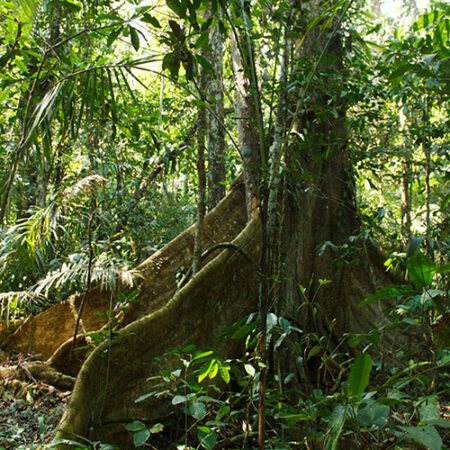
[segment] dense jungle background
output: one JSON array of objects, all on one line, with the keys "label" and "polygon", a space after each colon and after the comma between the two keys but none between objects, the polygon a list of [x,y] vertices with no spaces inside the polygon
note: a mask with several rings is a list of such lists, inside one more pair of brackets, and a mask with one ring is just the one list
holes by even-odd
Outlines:
[{"label": "dense jungle background", "polygon": [[0,0],[0,448],[194,449],[247,448],[363,449],[448,448],[450,440],[449,181],[450,5],[446,2],[335,0],[40,0]]}]

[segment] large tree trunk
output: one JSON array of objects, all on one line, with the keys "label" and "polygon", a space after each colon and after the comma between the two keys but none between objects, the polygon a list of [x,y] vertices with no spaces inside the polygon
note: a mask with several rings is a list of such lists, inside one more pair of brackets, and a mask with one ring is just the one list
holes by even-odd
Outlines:
[{"label": "large tree trunk", "polygon": [[[345,125],[345,107],[335,94],[345,90],[343,83],[342,50],[339,34],[330,37],[334,23],[326,33],[316,26],[309,32],[302,46],[297,46],[295,57],[298,65],[294,77],[304,76],[305,71],[299,71],[298,67],[304,67],[312,82],[307,84],[307,92],[300,90],[291,100],[291,110],[304,110],[293,120],[292,133],[297,138],[292,140],[285,158],[287,167],[282,196],[282,209],[279,244],[280,252],[278,265],[280,284],[276,308],[279,314],[293,318],[306,331],[315,331],[328,336],[328,327],[335,319],[336,323],[329,338],[331,344],[340,343],[346,332],[366,332],[376,327],[382,317],[382,310],[378,304],[372,304],[363,311],[358,306],[362,299],[393,280],[386,273],[378,252],[361,238],[348,240],[352,236],[358,236],[360,232],[360,222],[356,207],[354,178],[352,160],[347,145],[347,135]],[[318,10],[320,1],[307,3],[313,12]],[[304,308],[298,308],[305,303],[310,305]],[[330,280],[325,285],[321,280]],[[317,76],[319,72],[326,75]]]},{"label": "large tree trunk", "polygon": [[[146,381],[148,377],[157,373],[159,365],[154,358],[173,348],[182,348],[188,344],[195,344],[197,349],[218,348],[215,339],[223,328],[230,326],[238,319],[256,310],[258,291],[258,274],[253,264],[238,251],[229,249],[223,251],[207,265],[161,309],[134,322],[121,330],[119,339],[115,339],[112,346],[109,342],[103,343],[92,353],[81,369],[70,402],[59,426],[57,437],[87,436],[91,439],[118,444],[120,448],[131,448],[130,435],[123,426],[131,420],[157,421],[166,418],[168,412],[153,400],[137,403],[133,402],[140,396],[152,390],[152,384]],[[255,261],[259,259],[260,244],[260,222],[254,218],[232,243]],[[227,346],[226,354],[230,356],[237,355],[238,349]],[[173,361],[165,360],[165,368],[170,369]]]}]

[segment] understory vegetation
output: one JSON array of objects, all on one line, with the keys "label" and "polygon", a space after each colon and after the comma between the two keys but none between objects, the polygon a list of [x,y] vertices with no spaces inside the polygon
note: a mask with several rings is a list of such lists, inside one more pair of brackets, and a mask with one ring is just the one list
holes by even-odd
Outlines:
[{"label": "understory vegetation", "polygon": [[[450,5],[434,0],[422,8],[415,0],[405,0],[396,17],[389,17],[388,3],[356,1],[176,0],[165,1],[0,0],[0,448],[112,448],[191,449],[250,448],[359,449],[448,448],[450,439],[449,184]],[[159,367],[142,382],[133,405],[158,404],[159,416],[111,418],[132,444],[124,447],[91,435],[53,436],[71,393],[34,377],[25,364],[40,357],[7,348],[9,336],[26,320],[78,294],[83,297],[72,342],[82,333],[84,358],[101,348],[105,355],[122,342],[121,321],[144,290],[151,291],[154,282],[146,283],[146,261],[192,225],[196,226],[195,243],[172,257],[188,259],[189,265],[179,265],[173,275],[176,284],[170,299],[188,283],[196,283],[212,253],[201,242],[211,229],[202,229],[205,213],[211,211],[244,171],[249,221],[262,214],[261,261],[222,238],[214,249],[239,252],[261,278],[252,312],[246,310],[207,347],[190,342],[135,364]],[[285,239],[291,228],[302,226],[314,235],[313,223],[298,224],[286,214],[292,203],[308,212],[303,195],[323,196],[334,173],[344,188],[334,196],[326,194],[331,210],[355,208],[355,219],[344,239],[322,238],[307,247],[317,260],[327,257],[326,275],[314,271],[291,282],[299,301],[290,309],[279,306],[290,291],[285,286],[288,248],[299,244]],[[369,294],[353,300],[352,316],[333,315],[322,298],[332,297],[345,273],[363,264],[363,254],[377,255],[390,282],[371,282]],[[97,286],[108,292],[102,328],[86,329],[80,317],[88,291]],[[343,181],[337,163],[315,175],[310,167],[324,167],[337,151],[349,156]],[[244,139],[251,131],[261,148],[259,180],[254,181],[255,151]],[[357,321],[371,315],[375,304],[383,311],[370,328],[362,330]],[[247,127],[238,123],[253,100],[255,116]],[[346,212],[333,223],[333,230],[345,229]],[[298,274],[305,260],[298,256],[292,273]],[[105,374],[98,373],[108,385],[110,360]],[[239,76],[247,94],[239,94]],[[320,150],[308,157],[309,148]]]}]

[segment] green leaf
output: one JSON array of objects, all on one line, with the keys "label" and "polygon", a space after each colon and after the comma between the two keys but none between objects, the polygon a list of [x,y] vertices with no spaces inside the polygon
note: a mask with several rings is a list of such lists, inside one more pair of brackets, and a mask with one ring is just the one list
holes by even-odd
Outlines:
[{"label": "green leaf", "polygon": [[196,55],[195,57],[197,61],[202,67],[205,71],[206,72],[212,75],[214,75],[214,70],[210,62],[202,56],[200,55]]},{"label": "green leaf", "polygon": [[160,432],[164,429],[164,425],[160,423],[157,423],[150,428],[150,432],[153,434],[159,433]]},{"label": "green leaf", "polygon": [[151,434],[149,430],[148,429],[144,429],[135,433],[133,437],[134,446],[136,447],[140,447],[141,446],[147,441]]},{"label": "green leaf", "polygon": [[129,25],[129,29],[131,41],[133,48],[137,51],[138,51],[140,46],[140,42],[137,30],[134,27],[130,26]]},{"label": "green leaf", "polygon": [[208,376],[211,380],[212,379],[216,376],[218,372],[218,368],[219,366],[217,361],[215,360],[213,360],[213,363],[209,371]]},{"label": "green leaf", "polygon": [[426,424],[440,427],[445,428],[450,428],[450,421],[441,419],[437,420],[431,420],[431,421]]},{"label": "green leaf", "polygon": [[319,353],[320,353],[322,349],[320,345],[315,345],[310,351],[307,357],[307,360],[311,359],[313,357]]},{"label": "green leaf", "polygon": [[336,449],[339,437],[342,431],[345,420],[347,416],[348,406],[344,405],[338,405],[333,411],[331,415],[331,419],[328,425],[325,447],[326,450],[332,450]]},{"label": "green leaf", "polygon": [[183,19],[186,15],[187,7],[186,0],[167,0],[166,2],[167,6],[179,16]]},{"label": "green leaf", "polygon": [[200,34],[200,35],[197,39],[195,44],[195,48],[198,49],[203,48],[208,45],[209,39],[209,34],[208,32],[204,32]]},{"label": "green leaf", "polygon": [[20,70],[25,73],[28,72],[27,66],[26,65],[20,57],[16,57],[14,61],[16,65],[19,69]]},{"label": "green leaf", "polygon": [[233,333],[232,338],[234,340],[238,340],[248,336],[254,329],[255,327],[255,322],[251,322],[244,325],[239,328]]},{"label": "green leaf", "polygon": [[267,313],[266,324],[266,328],[267,332],[271,331],[278,321],[277,315],[273,313],[269,313],[268,315]]},{"label": "green leaf", "polygon": [[4,91],[0,93],[0,106],[8,96],[9,93],[8,90],[5,89]]},{"label": "green leaf", "polygon": [[407,246],[406,250],[408,257],[410,257],[416,254],[417,254],[424,239],[422,236],[416,236],[412,235],[409,240]]},{"label": "green leaf", "polygon": [[223,381],[227,384],[230,382],[231,376],[230,378],[230,373],[231,367],[228,365],[223,365],[220,361],[219,363],[219,373]]},{"label": "green leaf", "polygon": [[196,419],[202,419],[206,414],[206,407],[204,403],[198,401],[194,401],[189,407],[188,411],[190,415]]},{"label": "green leaf", "polygon": [[123,27],[121,26],[112,31],[109,35],[107,39],[106,45],[109,47],[111,46],[121,33],[123,29]]},{"label": "green leaf", "polygon": [[171,75],[175,80],[178,78],[178,74],[180,66],[180,60],[179,55],[175,52],[170,52],[165,55],[163,59],[162,65],[162,69],[164,70],[168,69],[169,70]]},{"label": "green leaf", "polygon": [[379,344],[380,340],[380,335],[377,333],[371,333],[367,334],[354,334],[350,336],[348,340],[348,344],[353,348],[360,344],[363,341],[368,341],[375,344]]},{"label": "green leaf", "polygon": [[181,396],[177,395],[173,397],[172,401],[172,405],[176,405],[178,404],[185,403],[187,401],[187,397],[185,396]]},{"label": "green leaf", "polygon": [[79,2],[72,0],[59,0],[59,3],[63,6],[69,9],[73,12],[77,12],[81,10],[82,6]]},{"label": "green leaf", "polygon": [[155,395],[156,392],[154,391],[147,393],[140,396],[135,400],[135,403],[138,403],[143,401],[150,397]]},{"label": "green leaf", "polygon": [[410,280],[419,285],[423,287],[427,287],[432,283],[433,278],[437,271],[436,263],[431,259],[427,256],[421,254],[417,254],[410,257],[407,262],[408,276]]},{"label": "green leaf", "polygon": [[141,19],[142,22],[151,24],[152,25],[157,28],[161,28],[161,26],[158,20],[153,16],[147,13],[145,13]]},{"label": "green leaf", "polygon": [[207,427],[203,426],[199,426],[201,427],[198,427],[198,439],[200,444],[202,448],[209,450],[213,449],[216,443],[217,439],[217,434],[212,430]]},{"label": "green leaf", "polygon": [[438,404],[438,399],[436,395],[433,395],[421,403],[419,407],[419,411],[420,421],[426,424],[428,424],[433,421],[440,420],[440,412]]},{"label": "green leaf", "polygon": [[382,429],[385,427],[388,419],[390,410],[389,407],[384,404],[377,403],[372,399],[367,405],[358,412],[358,416],[359,424],[365,426],[375,426]]},{"label": "green leaf", "polygon": [[406,433],[405,438],[413,440],[423,445],[431,450],[438,450],[442,449],[442,440],[439,434],[433,426],[410,427],[400,426],[399,428],[403,430]]},{"label": "green leaf", "polygon": [[244,365],[244,369],[249,376],[254,377],[256,372],[255,368],[251,364],[247,363],[245,364]]},{"label": "green leaf", "polygon": [[139,421],[136,420],[126,425],[126,429],[129,431],[133,431],[134,432],[142,430],[146,428],[145,424]]},{"label": "green leaf", "polygon": [[439,20],[443,15],[444,14],[442,11],[436,10],[424,14],[420,17],[418,19],[412,26],[413,30],[422,30],[433,24]]},{"label": "green leaf", "polygon": [[362,394],[367,386],[369,381],[369,378],[372,367],[372,361],[370,355],[366,354],[361,354],[354,362],[351,368],[348,381],[353,394],[358,396]]},{"label": "green leaf", "polygon": [[205,364],[200,371],[198,377],[198,382],[200,383],[208,376],[209,376],[212,370],[216,360],[215,359],[211,359],[208,364],[208,365]]},{"label": "green leaf", "polygon": [[450,264],[443,264],[437,267],[437,273],[444,274],[449,272],[450,270]]},{"label": "green leaf", "polygon": [[212,350],[209,351],[201,351],[195,352],[192,360],[194,361],[199,359],[204,358],[214,353],[213,352]]},{"label": "green leaf", "polygon": [[410,294],[414,290],[412,286],[408,285],[398,286],[400,285],[391,285],[385,287],[381,289],[375,293],[368,296],[361,302],[360,302],[358,306],[361,307],[372,303],[379,300],[383,300],[391,298],[400,297]]}]

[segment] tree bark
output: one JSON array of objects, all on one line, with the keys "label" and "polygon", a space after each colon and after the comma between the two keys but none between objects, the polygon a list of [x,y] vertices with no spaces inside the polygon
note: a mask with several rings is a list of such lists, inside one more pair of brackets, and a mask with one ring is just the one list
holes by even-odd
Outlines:
[{"label": "tree bark", "polygon": [[[261,180],[263,160],[262,156],[263,148],[263,141],[261,136],[263,132],[262,116],[256,79],[256,70],[254,64],[254,53],[252,43],[243,31],[233,26],[231,34],[231,55],[235,86],[235,101],[236,123],[240,154],[243,164],[246,189],[246,200],[248,217],[251,218],[260,195],[259,186]],[[237,8],[236,15],[246,14],[245,10]],[[249,2],[244,2],[247,7]]]},{"label": "tree bark", "polygon": [[[206,211],[206,184],[205,161],[205,136],[206,114],[205,106],[201,104],[198,114],[199,125],[197,131],[197,170],[198,184],[197,217],[197,221],[195,231],[194,246],[194,250],[192,268],[193,276],[197,273],[201,265],[201,255],[203,251],[203,239],[204,219]],[[200,93],[206,88],[206,78],[205,73],[202,69],[200,85]]]},{"label": "tree bark", "polygon": [[209,38],[210,44],[212,51],[208,53],[213,69],[213,74],[206,74],[207,97],[209,102],[212,102],[207,112],[206,128],[207,132],[208,175],[208,210],[212,210],[225,195],[225,182],[226,178],[225,157],[224,109],[223,78],[223,34],[218,23],[211,28]]},{"label": "tree bark", "polygon": [[[132,448],[130,435],[120,423],[151,416],[152,421],[164,420],[168,411],[157,401],[151,400],[135,403],[138,397],[152,390],[152,383],[145,380],[158,370],[158,363],[154,358],[175,347],[181,348],[188,344],[195,344],[197,349],[214,348],[225,351],[225,347],[217,346],[215,339],[223,328],[231,326],[237,318],[256,310],[258,293],[258,275],[253,265],[237,251],[232,249],[223,251],[206,266],[162,308],[133,322],[121,331],[113,346],[103,343],[91,354],[81,369],[69,404],[60,423],[56,437],[88,436],[92,440],[100,439],[104,442],[113,442],[121,448]],[[260,222],[254,218],[234,241],[234,245],[245,251],[250,258],[257,261],[260,238]],[[226,355],[239,355],[239,346],[226,344]],[[165,368],[173,370],[174,361],[166,359]]]}]

